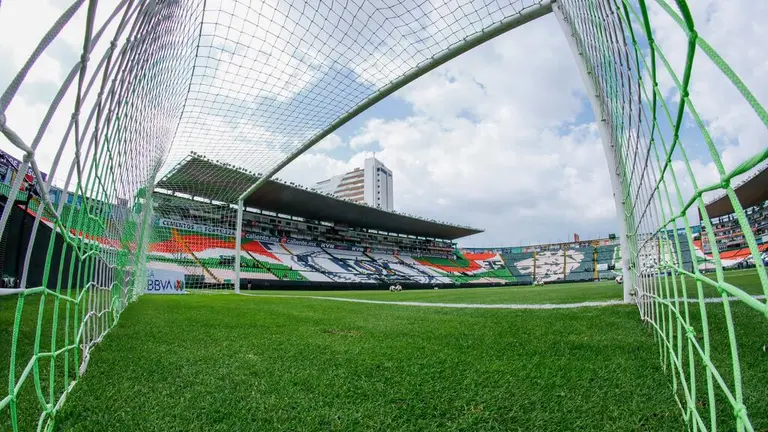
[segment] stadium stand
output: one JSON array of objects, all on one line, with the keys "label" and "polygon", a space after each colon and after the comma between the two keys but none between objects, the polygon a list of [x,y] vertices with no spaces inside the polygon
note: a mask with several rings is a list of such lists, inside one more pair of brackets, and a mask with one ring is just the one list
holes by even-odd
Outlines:
[{"label": "stadium stand", "polygon": [[[751,256],[742,228],[734,211],[730,199],[726,196],[721,196],[708,203],[705,207],[710,218],[711,232],[707,232],[707,225],[702,221],[700,235],[694,243],[697,257],[705,263],[699,267],[708,270],[714,269],[712,250],[712,242],[719,252],[719,258],[725,268],[740,268],[751,267],[755,265]],[[768,164],[763,169],[757,172],[734,188],[735,193],[744,210],[746,220],[754,236],[758,248],[762,255],[768,250]],[[760,257],[765,261],[765,256]],[[710,237],[714,237],[714,243]]]},{"label": "stadium stand", "polygon": [[[493,249],[489,250],[471,249],[457,250],[450,240],[417,239],[418,243],[405,245],[407,240],[380,233],[381,244],[370,240],[363,246],[359,243],[334,243],[327,241],[306,240],[307,233],[297,230],[282,238],[266,235],[258,223],[252,223],[245,233],[240,252],[242,281],[245,286],[264,287],[318,286],[327,288],[338,287],[380,287],[395,283],[411,286],[432,285],[447,286],[528,285],[538,278],[548,283],[614,279],[619,273],[620,249],[616,240],[602,239],[583,242]],[[154,222],[148,255],[152,268],[184,272],[187,286],[231,286],[234,279],[235,243],[233,236],[219,233],[211,226],[201,229],[200,218],[191,217],[187,220],[170,220],[159,217]],[[694,253],[701,269],[706,271],[712,258],[706,251],[706,243],[697,235],[693,255],[683,234],[669,231],[663,239],[643,239],[640,257],[645,272],[656,271],[667,263],[683,262],[683,267],[692,272]],[[720,257],[726,266],[747,265],[748,250],[742,247],[725,251]],[[105,242],[103,234],[109,227],[94,225],[79,233],[82,241]],[[766,218],[766,205],[762,204],[747,213],[761,234]],[[11,274],[15,257],[4,257],[4,276]],[[31,199],[26,213],[34,217],[39,206],[37,200]],[[727,233],[728,217],[718,221],[717,229]],[[14,221],[21,219],[22,206],[17,205],[12,214]],[[70,214],[77,204],[64,204],[64,214]],[[403,250],[414,250],[419,253],[403,252],[391,246],[400,243]],[[51,222],[44,216],[40,219],[50,230]],[[759,248],[768,255],[768,244],[762,243]],[[738,245],[731,235],[730,242]]]},{"label": "stadium stand", "polygon": [[[515,251],[513,252],[503,252],[501,256],[512,276],[521,283],[530,285],[534,280],[534,274],[533,265],[535,252],[531,251]],[[518,250],[522,248],[514,248]]]},{"label": "stadium stand", "polygon": [[[301,225],[285,216],[249,214],[240,252],[242,285],[257,287],[339,287],[374,288],[396,283],[408,286],[436,285],[447,286],[528,285],[538,278],[547,283],[614,279],[619,273],[620,249],[614,238],[568,243],[482,250],[457,250],[451,239],[419,238],[377,231],[375,236],[363,229],[347,225],[343,231],[326,229],[323,233],[318,227],[330,228],[332,223],[306,221]],[[232,233],[214,226],[217,222],[192,211],[164,214],[160,204],[148,252],[151,268],[184,272],[187,286],[231,286],[234,280],[235,240]],[[682,258],[685,269],[693,270],[693,258],[688,243],[675,241],[675,232],[668,232],[664,240],[644,241],[640,256],[645,271],[655,271],[667,262],[676,263]],[[108,227],[94,225],[79,236],[85,241],[104,241],[102,235]],[[725,263],[738,262],[748,255],[748,251],[742,247],[720,255]],[[700,238],[693,244],[700,268],[706,269],[709,258]],[[765,208],[761,207],[750,212],[758,223],[766,218]],[[34,216],[38,205],[36,199],[31,199],[27,213]],[[70,214],[77,203],[64,204],[65,214]],[[278,231],[275,226],[287,227],[292,223],[298,228]],[[42,217],[43,223],[51,227],[49,219]],[[768,245],[760,245],[762,251],[768,251]],[[686,238],[678,232],[678,238]]]},{"label": "stadium stand", "polygon": [[[754,265],[743,233],[738,222],[736,215],[731,213],[715,218],[711,220],[715,240],[721,261],[726,268],[741,267],[749,267]],[[760,252],[768,252],[768,200],[746,209],[745,214],[756,240]],[[706,230],[704,230],[700,239],[694,242],[697,254],[702,259],[707,262],[707,268],[715,268],[711,262],[713,258],[711,253],[712,249]]]},{"label": "stadium stand", "polygon": [[595,279],[595,248],[591,246],[586,246],[582,247],[577,247],[563,251],[564,256],[564,260],[566,267],[565,280],[570,281],[589,281]]},{"label": "stadium stand", "polygon": [[[268,281],[316,282],[349,284],[401,282],[418,284],[451,283],[455,282],[407,255],[399,257],[393,253],[366,253],[363,247],[326,243],[315,243],[303,240],[270,238],[249,233],[260,240],[250,239],[243,242],[241,253],[241,278]],[[209,284],[221,284],[230,282],[234,276],[234,238],[203,234],[177,228],[155,229],[157,234],[151,244],[149,260],[167,263],[174,262],[180,267],[194,271],[195,275],[202,275],[202,282]],[[168,225],[185,226],[183,220]]]},{"label": "stadium stand", "polygon": [[616,240],[609,238],[576,242],[501,248],[496,249],[512,276],[520,283],[531,284],[535,280],[540,280],[546,283],[603,280],[613,279],[620,274],[616,269],[620,266],[620,249]]},{"label": "stadium stand", "polygon": [[458,253],[451,256],[443,257],[427,256],[415,257],[415,261],[421,266],[429,269],[434,273],[458,283],[481,284],[506,283],[515,281],[514,276],[510,273],[501,257],[496,253]]},{"label": "stadium stand", "polygon": [[[444,284],[456,281],[463,282],[488,281],[482,277],[448,278],[412,257],[378,253],[367,254],[360,248],[329,244],[321,246],[308,246],[306,240],[295,243],[291,240],[270,239],[266,240],[251,240],[243,243],[241,254],[241,272],[244,279],[256,279],[264,281],[321,282],[332,282],[346,284],[404,282],[418,284]],[[234,240],[214,235],[203,235],[188,231],[172,228],[155,230],[158,234],[151,243],[149,260],[162,263],[162,268],[181,269],[198,277],[206,284],[230,283],[234,276]],[[451,266],[452,259],[442,258]],[[460,264],[453,264],[456,269],[461,269]]]},{"label": "stadium stand", "polygon": [[[537,280],[549,283],[615,279],[620,273],[621,258],[617,240],[609,238],[576,242],[490,249],[457,249],[455,240],[481,231],[366,207],[272,181],[271,186],[262,192],[263,196],[254,198],[244,216],[244,228],[241,250],[236,252],[234,231],[229,228],[234,210],[205,211],[214,204],[202,204],[194,199],[171,196],[162,191],[154,193],[156,210],[147,254],[151,268],[183,272],[188,286],[231,286],[235,278],[234,264],[239,253],[241,284],[247,286],[380,287],[395,283],[407,286],[434,285],[448,286],[527,285]],[[654,272],[681,261],[683,268],[692,271],[696,261],[702,271],[713,266],[707,233],[699,226],[693,226],[694,244],[680,240],[689,238],[681,229],[639,239],[641,272]],[[711,220],[724,267],[748,266],[750,256],[735,216],[726,212]],[[82,203],[54,188],[50,191],[53,200],[64,200],[62,224],[84,226],[76,235],[82,242],[99,242],[108,247],[110,224],[122,221],[118,213],[107,219],[107,224],[71,221],[70,216]],[[761,201],[747,208],[746,214],[764,255],[768,254],[768,202]],[[7,253],[15,248],[25,252],[24,245],[19,246],[11,230],[4,238],[0,258],[4,279],[13,279],[18,254]],[[38,211],[39,200],[31,193],[27,202],[16,201],[11,221],[26,229]],[[322,213],[302,208],[294,194],[301,194],[300,198],[320,203],[327,221],[311,218]],[[110,211],[109,204],[95,203],[93,212]],[[280,211],[283,205],[299,213],[296,217]],[[43,214],[41,222],[52,230],[53,224]],[[260,199],[270,211],[258,210]]]}]

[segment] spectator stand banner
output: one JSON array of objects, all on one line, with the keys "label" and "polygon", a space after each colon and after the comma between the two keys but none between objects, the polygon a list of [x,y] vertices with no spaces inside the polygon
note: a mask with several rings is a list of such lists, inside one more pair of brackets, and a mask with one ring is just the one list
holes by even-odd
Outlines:
[{"label": "spectator stand banner", "polygon": [[247,233],[243,236],[247,239],[251,240],[269,242],[274,243],[278,243],[281,241],[278,238],[265,235],[256,233]]},{"label": "spectator stand banner", "polygon": [[346,245],[344,244],[339,244],[329,245],[327,244],[323,247],[332,248],[338,250],[343,250],[359,252],[365,252],[365,248],[363,247]]},{"label": "spectator stand banner", "polygon": [[160,269],[149,267],[147,269],[147,285],[145,293],[150,294],[185,294],[187,293],[184,288],[184,282],[185,274],[179,271],[164,269]]},{"label": "spectator stand banner", "polygon": [[399,251],[395,250],[384,249],[372,248],[368,248],[367,252],[376,254],[385,255],[397,255]]},{"label": "spectator stand banner", "polygon": [[[0,183],[12,184],[17,174],[22,162],[4,151],[0,150]],[[20,190],[25,191],[28,184],[34,185],[33,194],[39,196],[37,189],[33,171],[29,166],[25,175],[24,182],[21,183]],[[47,173],[41,172],[44,181],[47,181]]]},{"label": "spectator stand banner", "polygon": [[455,259],[455,254],[451,254],[449,253],[443,254],[436,252],[429,251],[425,251],[420,254],[420,256],[427,257],[439,258],[448,259]]},{"label": "spectator stand banner", "polygon": [[493,253],[497,254],[510,253],[516,253],[519,248],[461,248],[460,251],[462,254],[471,253],[469,254],[486,253]]},{"label": "spectator stand banner", "polygon": [[157,221],[158,225],[163,227],[180,229],[207,234],[214,234],[228,236],[235,236],[235,231],[229,229],[207,225],[161,218]]}]

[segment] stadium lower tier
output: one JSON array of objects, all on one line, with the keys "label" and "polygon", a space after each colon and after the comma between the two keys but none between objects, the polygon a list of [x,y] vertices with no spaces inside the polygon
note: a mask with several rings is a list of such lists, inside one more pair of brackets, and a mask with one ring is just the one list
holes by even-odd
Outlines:
[{"label": "stadium lower tier", "polygon": [[[347,284],[369,284],[388,283],[442,285],[449,284],[479,284],[486,285],[516,283],[516,279],[507,268],[500,256],[478,254],[474,256],[449,258],[423,257],[368,252],[347,247],[326,245],[322,247],[284,242],[246,239],[242,243],[240,252],[240,277],[243,284],[265,281],[298,283]],[[232,237],[203,234],[170,228],[155,230],[148,252],[149,266],[155,269],[183,273],[188,280],[210,285],[230,285],[235,278],[235,243]]]},{"label": "stadium lower tier", "polygon": [[[531,284],[535,279],[550,283],[562,281],[582,281],[614,278],[620,273],[615,270],[620,264],[619,248],[615,245],[501,255],[496,253],[469,253],[446,257],[413,256],[366,252],[343,246],[310,246],[285,242],[258,240],[243,240],[240,252],[240,277],[244,285],[251,283],[265,284],[283,282],[310,284],[372,284],[387,283],[445,285],[480,285]],[[150,246],[149,255],[152,267],[161,262],[164,269],[181,272],[202,284],[231,284],[235,277],[235,244],[233,238],[169,229],[165,232],[159,230]]]},{"label": "stadium lower tier", "polygon": [[[244,284],[260,281],[277,281],[309,284],[313,283],[332,284],[400,283],[437,284],[453,283],[453,279],[430,267],[422,264],[415,257],[366,253],[361,251],[327,248],[258,240],[244,240],[240,252],[240,277]],[[186,232],[174,229],[158,230],[149,246],[150,268],[177,271],[202,284],[230,284],[235,278],[235,244],[233,238]],[[470,279],[483,279],[466,275]]]},{"label": "stadium lower tier", "polygon": [[[386,254],[258,240],[243,241],[240,253],[241,269],[240,277],[244,284],[256,283],[260,285],[287,284],[353,285],[391,283],[429,285],[528,285],[539,279],[545,283],[610,280],[620,275],[621,258],[619,245],[610,245],[506,254],[488,253],[458,254],[453,258]],[[235,257],[234,239],[190,233],[181,234],[173,229],[165,240],[151,243],[149,254],[150,265],[181,272],[202,284],[229,285],[235,278],[234,265]],[[669,243],[647,242],[640,249],[641,272],[654,272],[666,266],[693,270],[693,256],[686,244],[676,248]],[[735,265],[737,257],[750,255],[734,251],[722,254],[723,262]],[[705,270],[710,258],[697,248],[695,252],[701,270]]]}]

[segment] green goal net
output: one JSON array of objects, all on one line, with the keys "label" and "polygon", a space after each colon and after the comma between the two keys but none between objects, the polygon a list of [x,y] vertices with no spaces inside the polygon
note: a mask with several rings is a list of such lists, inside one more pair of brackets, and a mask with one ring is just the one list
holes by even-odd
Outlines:
[{"label": "green goal net", "polygon": [[[201,256],[197,249],[234,250],[238,204],[302,153],[324,140],[351,119],[429,71],[506,32],[543,16],[557,20],[569,45],[580,70],[601,134],[620,222],[626,300],[634,303],[658,344],[660,360],[684,419],[691,430],[756,430],[749,411],[764,404],[759,391],[766,383],[744,380],[752,367],[741,360],[738,341],[748,322],[766,326],[768,284],[761,246],[734,188],[767,159],[768,113],[737,73],[708,41],[707,12],[684,0],[551,0],[360,1],[337,2],[214,0],[76,0],[40,27],[22,61],[14,60],[9,76],[0,74],[0,143],[19,160],[10,181],[0,187],[3,205],[0,228],[3,250],[3,286],[0,290],[0,385],[0,428],[7,430],[50,429],[69,392],[86,370],[91,351],[118,321],[122,311],[146,289],[148,265],[174,267],[202,285],[230,288],[233,275],[247,266],[252,275],[276,271],[261,267],[247,250],[230,253],[238,259]],[[729,270],[706,204],[716,196],[728,203],[746,242],[742,255],[751,258],[760,282],[751,285]],[[723,112],[735,112],[763,142],[736,164],[725,159],[721,123],[733,118]],[[56,89],[39,85],[52,57],[68,60]],[[728,96],[729,106],[695,106],[708,91]],[[186,176],[177,175],[190,160],[206,166]],[[13,6],[1,3],[0,17]]]}]

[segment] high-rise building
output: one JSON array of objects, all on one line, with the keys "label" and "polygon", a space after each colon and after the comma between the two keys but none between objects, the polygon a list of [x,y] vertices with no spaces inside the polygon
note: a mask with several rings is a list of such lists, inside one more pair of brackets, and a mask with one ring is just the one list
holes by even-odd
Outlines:
[{"label": "high-rise building", "polygon": [[363,169],[357,168],[347,173],[335,176],[315,184],[314,189],[321,192],[330,193],[344,199],[358,203],[366,203],[370,206],[389,211],[394,210],[393,197],[393,179],[392,172],[381,162],[374,157],[366,159]]}]

